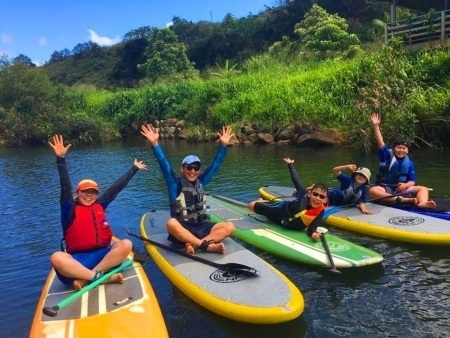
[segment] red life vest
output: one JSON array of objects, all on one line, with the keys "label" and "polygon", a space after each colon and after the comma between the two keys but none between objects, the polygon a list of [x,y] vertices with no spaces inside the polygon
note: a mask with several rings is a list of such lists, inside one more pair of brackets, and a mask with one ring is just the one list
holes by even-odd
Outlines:
[{"label": "red life vest", "polygon": [[75,205],[74,216],[72,223],[65,232],[66,249],[68,253],[72,253],[100,248],[109,247],[113,233],[107,220],[103,207],[99,203],[95,203],[90,206],[84,206],[79,204]]}]

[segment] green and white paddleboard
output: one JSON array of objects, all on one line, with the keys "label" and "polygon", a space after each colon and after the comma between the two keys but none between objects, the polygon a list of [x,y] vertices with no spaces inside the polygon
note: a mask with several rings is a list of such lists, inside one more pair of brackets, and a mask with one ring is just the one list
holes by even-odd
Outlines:
[{"label": "green and white paddleboard", "polygon": [[[256,214],[250,211],[245,203],[231,199],[218,195],[208,195],[207,202],[210,208],[211,217],[211,221],[215,222],[224,221],[229,221],[233,222],[236,228],[233,236],[260,249],[286,259],[315,266],[327,267],[331,266],[325,250],[321,242],[311,239],[305,231],[292,230],[286,229],[270,221],[264,216]],[[371,250],[336,236],[329,233],[325,236],[336,268],[348,268],[365,266],[380,263],[384,259],[381,255]]]}]

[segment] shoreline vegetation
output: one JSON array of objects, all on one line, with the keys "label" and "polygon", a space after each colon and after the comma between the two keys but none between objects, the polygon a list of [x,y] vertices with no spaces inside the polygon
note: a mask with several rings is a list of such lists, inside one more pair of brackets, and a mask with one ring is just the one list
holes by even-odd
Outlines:
[{"label": "shoreline vegetation", "polygon": [[[226,78],[203,80],[189,80],[116,91],[98,90],[89,86],[81,86],[67,90],[52,84],[43,70],[14,65],[8,68],[17,67],[33,96],[27,96],[19,107],[13,105],[0,107],[0,117],[4,127],[0,134],[0,146],[13,147],[45,143],[49,134],[62,134],[73,143],[94,143],[111,141],[138,135],[140,126],[153,121],[182,120],[184,137],[190,141],[207,141],[211,139],[209,131],[213,133],[224,125],[232,125],[240,141],[256,143],[283,143],[299,144],[307,137],[320,139],[331,132],[333,142],[322,140],[321,145],[345,143],[353,144],[367,152],[371,147],[369,115],[377,110],[383,117],[384,134],[388,143],[398,137],[409,139],[417,146],[440,147],[449,144],[450,118],[450,54],[448,49],[442,48],[406,55],[390,46],[385,46],[381,51],[350,60],[327,61],[287,65],[266,57],[257,57],[248,61],[246,71]],[[35,73],[30,82],[30,71]]]},{"label": "shoreline vegetation", "polygon": [[[198,73],[189,64],[185,73],[177,73],[158,79],[145,79],[135,88],[101,89],[89,84],[77,84],[70,87],[52,81],[45,67],[33,67],[22,62],[8,62],[0,58],[0,147],[17,147],[46,143],[50,135],[61,134],[72,144],[91,144],[135,137],[143,124],[157,122],[168,128],[167,136],[192,141],[211,141],[222,126],[231,125],[236,132],[237,142],[244,144],[267,143],[316,146],[353,145],[366,153],[374,149],[370,116],[374,112],[379,113],[383,120],[383,134],[388,144],[400,137],[410,140],[414,146],[442,148],[450,143],[450,50],[444,47],[405,53],[404,44],[399,40],[392,39],[387,45],[372,41],[361,48],[356,34],[346,34],[346,20],[329,14],[314,4],[303,20],[295,26],[295,32],[305,37],[301,42],[291,41],[287,38],[273,44],[265,53],[253,56],[233,65],[226,61],[224,66]],[[315,25],[332,24],[340,40],[326,42],[330,49],[319,51],[326,45],[323,40],[314,40]],[[154,40],[168,36],[170,41],[177,41],[170,29],[150,31]],[[144,69],[148,72],[156,66],[148,60]],[[73,54],[69,62],[78,62],[83,56]],[[341,49],[346,40],[348,44]]]}]

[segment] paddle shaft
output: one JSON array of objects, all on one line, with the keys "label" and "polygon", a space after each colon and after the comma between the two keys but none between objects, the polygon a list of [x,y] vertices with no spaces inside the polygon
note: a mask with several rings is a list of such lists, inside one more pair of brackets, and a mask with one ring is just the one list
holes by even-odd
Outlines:
[{"label": "paddle shaft", "polygon": [[184,252],[158,242],[154,241],[150,239],[133,233],[127,230],[128,235],[135,237],[143,241],[147,242],[156,246],[175,253],[185,257],[211,266],[216,268],[239,270],[247,270],[252,272],[256,270],[250,267],[240,264],[234,263],[230,263],[222,264],[211,261],[198,256],[190,255]]},{"label": "paddle shaft", "polygon": [[[369,203],[378,201],[383,200],[388,198],[402,196],[408,194],[407,192],[403,192],[403,193],[392,194],[390,195],[381,197],[368,200],[367,200],[363,203]],[[354,206],[360,203],[361,202],[355,202],[357,203],[345,204],[347,205],[338,206],[338,208],[346,208]]]},{"label": "paddle shaft", "polygon": [[78,291],[52,307],[43,307],[43,313],[49,316],[53,317],[57,315],[57,311],[62,308],[66,306],[83,295],[85,293],[91,290],[100,284],[106,281],[115,274],[123,270],[134,262],[132,259],[128,259],[120,265],[114,269],[105,274],[100,278],[93,282],[88,284]]},{"label": "paddle shaft", "polygon": [[331,267],[330,272],[337,274],[338,274],[342,273],[340,271],[336,269],[331,253],[329,247],[325,238],[325,233],[322,233],[321,237],[320,237],[325,250]]}]

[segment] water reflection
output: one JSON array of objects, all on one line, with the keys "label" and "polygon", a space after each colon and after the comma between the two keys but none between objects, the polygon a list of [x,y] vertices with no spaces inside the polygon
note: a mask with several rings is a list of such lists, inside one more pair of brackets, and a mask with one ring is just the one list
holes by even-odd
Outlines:
[{"label": "water reflection", "polygon": [[[191,301],[172,285],[149,258],[145,267],[160,302],[171,337],[210,337],[212,331],[216,337],[327,337],[350,336],[383,337],[390,336],[445,337],[450,329],[450,291],[448,285],[450,274],[450,247],[427,247],[395,243],[337,229],[331,229],[335,234],[381,253],[386,258],[382,265],[347,270],[339,277],[331,275],[324,269],[311,268],[280,259],[255,249],[248,245],[244,245],[281,271],[301,289],[306,303],[304,314],[299,319],[283,324],[262,326],[239,323],[222,318],[205,310]],[[48,146],[20,149],[0,149],[0,207],[2,277],[0,281],[0,295],[4,309],[9,316],[0,316],[0,332],[6,337],[24,337],[28,335],[38,298],[50,267],[48,261],[50,254],[58,249],[61,236],[59,220],[59,182],[53,153]],[[305,185],[321,180],[330,185],[337,184],[332,174],[332,167],[346,163],[368,166],[374,173],[377,165],[376,155],[365,156],[351,149],[311,149],[271,146],[231,147],[218,175],[207,187],[208,192],[221,194],[246,202],[258,197],[257,189],[264,184],[291,185],[288,170],[282,158],[292,157]],[[137,173],[128,186],[109,207],[108,215],[117,235],[126,237],[125,225],[136,232],[141,215],[150,210],[166,208],[168,201],[164,181],[148,143],[141,139],[92,147],[72,147],[67,158],[69,170],[74,184],[86,177],[95,179],[103,190],[131,166],[135,157],[146,162],[150,170]],[[448,151],[413,151],[420,183],[432,187],[435,195],[448,196],[450,157]],[[207,166],[216,154],[217,144],[190,144],[163,140],[162,145],[176,171],[186,153],[196,153]],[[144,253],[143,245],[135,241],[137,251]]]}]

